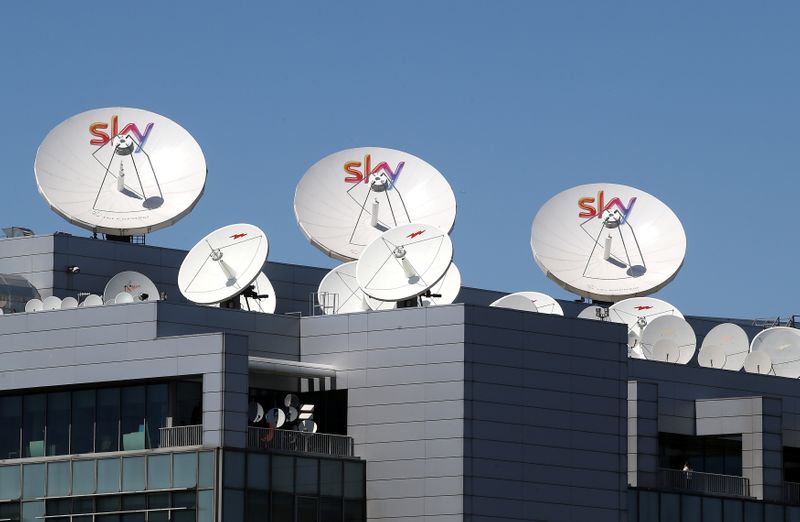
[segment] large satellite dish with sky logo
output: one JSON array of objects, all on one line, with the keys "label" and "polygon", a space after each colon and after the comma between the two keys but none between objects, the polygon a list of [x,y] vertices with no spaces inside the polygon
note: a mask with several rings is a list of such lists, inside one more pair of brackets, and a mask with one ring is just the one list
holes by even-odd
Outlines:
[{"label": "large satellite dish with sky logo", "polygon": [[47,135],[37,151],[34,168],[39,191],[53,210],[71,223],[92,231],[121,236],[144,234],[172,225],[191,211],[203,193],[206,179],[206,162],[200,146],[186,130],[165,116],[139,109],[116,107],[90,110],[71,117],[57,126]]},{"label": "large satellite dish with sky logo", "polygon": [[648,295],[662,288],[672,280],[682,266],[686,250],[686,237],[681,223],[672,210],[654,196],[635,188],[618,184],[598,183],[578,186],[562,192],[547,201],[535,216],[532,227],[531,244],[535,261],[548,277],[569,291],[597,301],[614,302],[631,297]]},{"label": "large satellite dish with sky logo", "polygon": [[311,243],[329,256],[344,261],[358,260],[364,248],[389,229],[411,223],[425,223],[433,226],[447,234],[452,230],[456,216],[456,200],[451,187],[439,171],[423,160],[403,151],[376,147],[364,147],[339,151],[322,159],[310,167],[298,184],[294,200],[295,214],[301,230]]}]

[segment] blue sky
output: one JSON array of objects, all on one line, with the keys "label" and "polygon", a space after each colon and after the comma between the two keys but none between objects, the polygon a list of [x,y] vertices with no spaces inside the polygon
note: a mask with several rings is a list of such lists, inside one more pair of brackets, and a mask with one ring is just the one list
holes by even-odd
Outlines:
[{"label": "blue sky", "polygon": [[509,291],[538,290],[564,299],[571,296],[547,279],[534,263],[529,244],[531,222],[538,208],[554,194],[577,184],[605,181],[632,185],[653,194],[672,207],[685,226],[688,242],[686,262],[674,282],[656,294],[689,314],[763,318],[800,312],[798,197],[800,156],[800,69],[798,64],[800,5],[795,2],[555,2],[515,1],[455,2],[143,2],[99,4],[32,2],[0,3],[0,112],[4,123],[0,151],[4,199],[3,225],[29,226],[41,234],[57,230],[86,235],[51,212],[37,192],[32,167],[38,145],[50,129],[73,114],[92,108],[120,105],[145,108],[174,119],[193,134],[204,150],[209,170],[206,192],[193,212],[174,226],[148,235],[148,244],[188,248],[214,227],[245,221],[261,226],[271,238],[271,260],[331,267],[337,264],[308,244],[296,225],[291,203],[295,186],[307,168],[322,157],[343,148],[377,145],[407,150],[436,166],[453,186],[460,209],[452,240],[465,285]]}]

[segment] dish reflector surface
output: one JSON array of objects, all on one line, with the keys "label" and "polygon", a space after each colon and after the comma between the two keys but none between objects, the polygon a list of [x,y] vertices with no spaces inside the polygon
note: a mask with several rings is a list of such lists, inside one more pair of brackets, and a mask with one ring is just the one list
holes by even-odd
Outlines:
[{"label": "dish reflector surface", "polygon": [[691,326],[681,317],[670,315],[664,315],[654,319],[645,327],[640,340],[642,351],[646,359],[681,364],[686,364],[692,359],[696,348],[696,336]]},{"label": "dish reflector surface", "polygon": [[106,285],[104,290],[103,297],[107,300],[115,297],[122,292],[126,292],[132,295],[134,301],[154,301],[159,300],[159,291],[153,282],[145,275],[135,271],[123,271],[112,277]]},{"label": "dish reflector surface", "polygon": [[751,352],[745,357],[744,368],[747,373],[761,374],[762,375],[774,374],[771,360],[767,352],[760,351],[758,352]]},{"label": "dish reflector surface", "polygon": [[295,215],[302,231],[312,244],[331,257],[345,261],[357,260],[365,248],[388,229],[410,223],[426,223],[448,233],[452,230],[456,216],[456,202],[452,189],[440,172],[423,160],[403,151],[376,147],[365,147],[343,150],[327,156],[310,167],[298,184],[294,200]]},{"label": "dish reflector surface", "polygon": [[61,309],[70,309],[77,308],[78,304],[78,302],[76,298],[72,297],[67,297],[62,300],[61,305]]},{"label": "dish reflector surface", "polygon": [[530,311],[548,314],[560,315],[564,315],[561,307],[555,299],[544,293],[528,291],[523,291],[510,294],[499,299],[490,304],[490,306],[526,311]]},{"label": "dish reflector surface", "polygon": [[749,351],[749,342],[746,332],[736,324],[730,323],[723,323],[712,328],[705,337],[698,354],[698,362],[700,366],[738,371],[742,368],[746,357]]},{"label": "dish reflector surface", "polygon": [[240,294],[257,278],[265,262],[268,252],[268,241],[266,235],[258,227],[247,224],[235,224],[223,227],[207,235],[192,248],[182,263],[178,275],[178,285],[181,292],[188,300],[201,304],[212,304],[227,300]]},{"label": "dish reflector surface", "polygon": [[42,310],[57,310],[61,309],[61,299],[56,296],[48,296],[43,301],[43,305]]},{"label": "dish reflector surface", "polygon": [[686,249],[686,237],[679,219],[666,205],[652,195],[635,188],[619,184],[598,183],[578,186],[559,193],[544,204],[534,218],[531,236],[531,247],[537,264],[547,276],[569,291],[596,300],[615,302],[628,297],[647,295],[659,290],[673,279],[682,265]]},{"label": "dish reflector surface", "polygon": [[604,307],[597,305],[590,305],[582,310],[577,316],[578,318],[605,321],[609,321],[608,314],[608,309]]},{"label": "dish reflector surface", "polygon": [[453,253],[452,243],[448,235],[432,225],[415,223],[396,227],[384,233],[369,245],[364,251],[356,266],[356,276],[358,284],[367,295],[383,301],[399,301],[419,296],[441,279],[451,264]]},{"label": "dish reflector surface", "polygon": [[451,263],[444,276],[435,284],[430,289],[432,296],[428,297],[424,295],[420,295],[420,304],[423,306],[434,306],[454,303],[461,289],[461,274],[454,262]]},{"label": "dish reflector surface", "polygon": [[25,306],[25,312],[34,312],[43,310],[43,303],[39,298],[35,298],[28,301]]},{"label": "dish reflector surface", "polygon": [[758,333],[754,338],[751,344],[751,352],[756,353],[762,352],[767,354],[771,363],[774,375],[793,378],[800,378],[800,330],[789,327],[772,327]]},{"label": "dish reflector surface", "polygon": [[188,132],[176,123],[161,115],[140,109],[116,107],[90,110],[69,118],[51,130],[38,149],[34,167],[39,191],[51,208],[69,222],[89,230],[118,235],[145,234],[173,224],[191,211],[203,193],[206,177],[206,163],[200,146]]},{"label": "dish reflector surface", "polygon": [[100,306],[104,304],[103,298],[95,294],[89,294],[79,305],[79,307],[87,307]]},{"label": "dish reflector surface", "polygon": [[[328,314],[340,314],[366,311],[372,309],[369,302],[371,298],[364,293],[358,285],[356,278],[356,268],[357,262],[353,261],[338,266],[331,270],[322,280],[319,285],[317,294],[323,313]],[[381,300],[376,303],[383,303]]]}]

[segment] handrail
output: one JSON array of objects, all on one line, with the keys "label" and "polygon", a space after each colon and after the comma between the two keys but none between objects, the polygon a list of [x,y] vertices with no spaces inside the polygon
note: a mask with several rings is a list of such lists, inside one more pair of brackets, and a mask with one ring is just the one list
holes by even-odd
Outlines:
[{"label": "handrail", "polygon": [[304,453],[310,453],[346,457],[354,457],[354,442],[351,436],[321,433],[305,433],[297,431],[266,428],[249,426],[248,431],[247,447],[261,449],[272,449]]},{"label": "handrail", "polygon": [[745,498],[750,497],[750,488],[749,479],[741,476],[708,473],[692,471],[685,471],[674,469],[661,469],[659,475],[661,487],[671,489],[686,491],[692,491],[707,494]]},{"label": "handrail", "polygon": [[164,448],[168,447],[197,446],[202,445],[202,425],[188,425],[184,426],[176,426],[159,428],[160,442],[159,447]]},{"label": "handrail", "polygon": [[790,482],[784,482],[784,499],[786,503],[797,505],[800,504],[800,483]]}]

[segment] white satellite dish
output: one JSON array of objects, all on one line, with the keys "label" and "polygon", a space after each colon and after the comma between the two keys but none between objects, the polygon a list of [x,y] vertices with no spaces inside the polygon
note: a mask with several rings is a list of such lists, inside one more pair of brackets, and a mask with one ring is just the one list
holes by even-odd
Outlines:
[{"label": "white satellite dish", "polygon": [[181,265],[178,276],[178,285],[181,292],[188,300],[201,304],[210,304],[229,300],[247,290],[259,274],[266,260],[268,249],[268,241],[266,235],[258,227],[247,224],[236,224],[223,227],[209,234],[197,243],[187,255]]},{"label": "white satellite dish", "polygon": [[250,419],[253,423],[257,423],[261,421],[264,417],[265,413],[263,407],[260,403],[256,402],[250,402],[248,408],[248,415]]},{"label": "white satellite dish", "polygon": [[76,298],[72,297],[67,297],[62,300],[61,305],[61,309],[73,309],[78,307],[78,302]]},{"label": "white satellite dish", "polygon": [[116,304],[115,297],[111,297],[113,298],[105,299],[103,302],[104,305],[111,305]]},{"label": "white satellite dish", "polygon": [[769,354],[763,351],[757,352],[749,352],[744,361],[744,368],[747,373],[766,375],[770,374],[774,375],[772,364]]},{"label": "white satellite dish", "polygon": [[392,149],[373,147],[346,149],[325,157],[309,168],[297,186],[294,202],[295,215],[302,231],[312,244],[331,257],[345,261],[359,260],[363,250],[386,230],[409,223],[427,223],[447,233],[452,230],[456,216],[456,202],[452,189],[443,176],[430,164],[408,153]]},{"label": "white satellite dish", "polygon": [[43,301],[43,305],[42,309],[47,311],[52,310],[60,310],[62,302],[60,298],[56,296],[48,296]]},{"label": "white satellite dish", "polygon": [[246,289],[240,296],[241,309],[255,312],[271,314],[275,312],[277,301],[273,285],[264,272],[260,272],[251,285],[253,289]]},{"label": "white satellite dish", "polygon": [[25,312],[35,312],[43,310],[43,301],[37,298],[35,298],[28,301],[25,306]]},{"label": "white satellite dish", "polygon": [[454,262],[452,262],[442,278],[430,288],[430,292],[426,292],[420,296],[420,305],[424,307],[451,304],[456,300],[461,288],[461,275],[459,270]]},{"label": "white satellite dish", "polygon": [[364,293],[358,285],[356,278],[356,268],[357,262],[353,261],[338,266],[331,270],[321,281],[317,293],[317,300],[324,314],[339,314],[366,311],[372,309],[368,300],[372,299]]},{"label": "white satellite dish", "polygon": [[586,319],[605,321],[609,321],[609,315],[608,308],[603,306],[595,305],[593,304],[583,309],[577,316],[577,318]]},{"label": "white satellite dish", "polygon": [[286,420],[286,416],[282,409],[278,408],[272,408],[265,414],[264,418],[266,423],[272,428],[279,428],[285,424]]},{"label": "white satellite dish", "polygon": [[356,276],[358,284],[366,294],[376,299],[386,301],[401,301],[414,298],[424,293],[441,279],[451,264],[453,253],[452,243],[448,235],[432,225],[415,223],[398,226],[385,232],[368,246],[362,253],[356,268]]},{"label": "white satellite dish", "polygon": [[620,301],[610,306],[608,310],[608,319],[613,322],[622,323],[628,325],[628,338],[629,356],[635,358],[645,358],[640,345],[642,333],[648,324],[658,317],[665,316],[675,316],[683,319],[683,315],[671,304],[658,299],[646,297],[636,297]]},{"label": "white satellite dish", "polygon": [[79,305],[79,307],[89,307],[100,306],[104,304],[103,298],[98,295],[94,294],[89,294],[91,295],[86,296],[83,301]]},{"label": "white satellite dish", "polygon": [[159,300],[159,293],[158,289],[152,281],[147,276],[135,271],[124,271],[117,274],[109,280],[105,287],[103,295],[104,299],[110,299],[117,296],[120,292],[125,292],[131,294],[135,302],[144,301],[154,301]]},{"label": "white satellite dish", "polygon": [[670,315],[663,315],[652,320],[645,328],[641,336],[640,342],[642,351],[646,359],[681,364],[687,364],[693,357],[696,347],[696,336],[691,326],[681,317]]},{"label": "white satellite dish", "polygon": [[316,433],[318,428],[316,423],[311,419],[306,419],[299,422],[297,426],[297,430],[301,432],[311,434]]},{"label": "white satellite dish", "polygon": [[686,249],[686,237],[679,219],[666,205],[650,194],[629,186],[603,183],[583,185],[561,192],[546,202],[536,215],[532,226],[531,245],[536,262],[547,276],[569,291],[594,300],[613,302],[630,297],[648,295],[662,288],[673,279],[682,265]]},{"label": "white satellite dish", "polygon": [[754,353],[766,353],[770,360],[773,374],[778,376],[794,378],[800,377],[800,330],[790,327],[772,327],[760,332],[754,337],[749,350]]},{"label": "white satellite dish", "polygon": [[135,302],[133,295],[131,293],[123,291],[117,294],[114,299],[114,304],[126,304]]},{"label": "white satellite dish", "polygon": [[523,291],[510,294],[498,299],[489,305],[493,307],[507,308],[525,311],[530,311],[547,314],[559,315],[564,316],[563,311],[559,303],[552,297],[544,293],[528,291]]},{"label": "white satellite dish", "polygon": [[742,368],[750,346],[747,334],[741,327],[732,323],[723,323],[712,328],[705,337],[698,354],[698,362],[700,366],[738,371]]},{"label": "white satellite dish", "polygon": [[203,193],[206,177],[206,162],[199,145],[187,131],[171,120],[158,114],[139,109],[117,107],[91,110],[74,116],[61,123],[48,134],[38,149],[34,167],[39,191],[54,211],[73,224],[93,231],[122,236],[148,233],[172,225],[191,211]]}]

